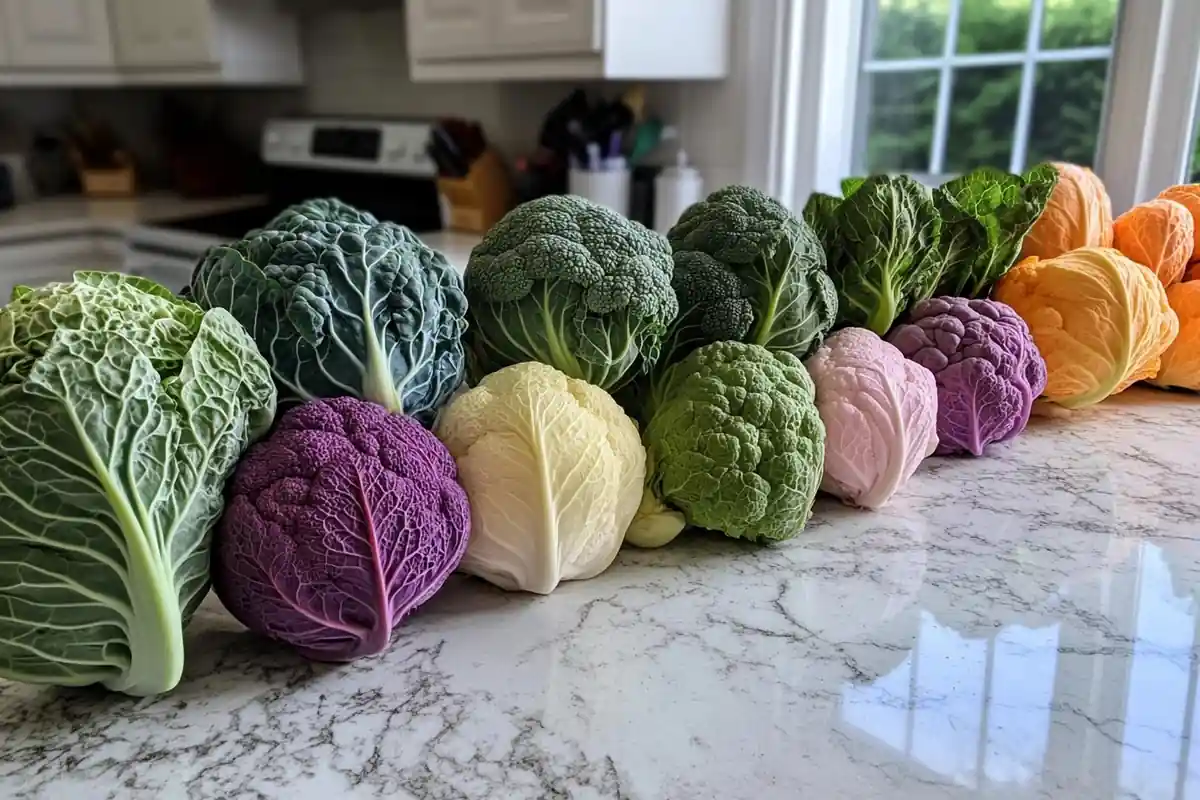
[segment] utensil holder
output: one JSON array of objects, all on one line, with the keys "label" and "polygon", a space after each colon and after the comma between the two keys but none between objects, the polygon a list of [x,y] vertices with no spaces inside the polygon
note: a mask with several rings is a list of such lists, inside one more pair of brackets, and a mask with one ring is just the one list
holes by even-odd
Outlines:
[{"label": "utensil holder", "polygon": [[588,170],[571,168],[568,178],[569,193],[583,197],[628,217],[630,206],[631,174],[628,168],[608,170]]},{"label": "utensil holder", "polygon": [[443,221],[445,227],[452,230],[475,233],[485,233],[510,210],[513,204],[513,192],[508,173],[498,154],[489,148],[472,163],[466,176],[462,178],[438,178],[438,189],[448,207],[448,213]]}]

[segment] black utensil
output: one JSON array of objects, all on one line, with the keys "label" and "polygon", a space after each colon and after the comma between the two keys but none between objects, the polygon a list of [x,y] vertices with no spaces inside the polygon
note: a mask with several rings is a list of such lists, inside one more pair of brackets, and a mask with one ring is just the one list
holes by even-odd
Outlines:
[{"label": "black utensil", "polygon": [[431,154],[441,171],[448,177],[461,177],[467,174],[473,157],[465,153],[461,145],[448,130],[441,125],[435,125],[432,129],[430,145],[438,155]]}]

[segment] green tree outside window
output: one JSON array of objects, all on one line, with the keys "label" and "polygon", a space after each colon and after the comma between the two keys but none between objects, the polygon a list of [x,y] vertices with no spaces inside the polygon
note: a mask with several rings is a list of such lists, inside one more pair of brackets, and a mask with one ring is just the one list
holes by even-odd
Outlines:
[{"label": "green tree outside window", "polygon": [[[1042,63],[1035,65],[1034,98],[1024,167],[1048,158],[1093,164],[1107,83],[1108,58],[1077,61]],[[938,70],[875,72],[865,75],[868,128],[862,170],[928,172],[939,83]],[[1012,147],[1023,68],[1018,65],[954,68],[950,117],[944,163],[946,171],[957,172],[987,164],[1007,169]],[[940,57],[944,48],[950,0],[876,0],[867,57],[877,61]],[[1030,29],[1030,0],[962,0],[954,52],[961,55],[1024,51]],[[1118,0],[1046,0],[1038,50],[1110,46],[1113,36]],[[1193,169],[1200,172],[1200,135]]]}]

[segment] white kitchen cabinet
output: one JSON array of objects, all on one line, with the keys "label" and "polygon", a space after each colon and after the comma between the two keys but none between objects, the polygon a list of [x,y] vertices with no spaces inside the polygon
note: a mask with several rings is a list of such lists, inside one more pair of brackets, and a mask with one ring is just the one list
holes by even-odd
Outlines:
[{"label": "white kitchen cabinet", "polygon": [[8,52],[8,65],[18,68],[72,69],[113,67],[114,61],[107,4],[101,0],[0,0],[0,24],[4,29]]},{"label": "white kitchen cabinet", "polygon": [[407,17],[410,30],[420,30],[419,37],[409,37],[409,53],[437,58],[460,56],[469,56],[483,52],[488,52],[492,39],[491,25],[493,0],[407,0]]},{"label": "white kitchen cabinet", "polygon": [[10,32],[5,20],[5,11],[2,5],[0,5],[0,70],[11,64],[11,49],[8,43]]},{"label": "white kitchen cabinet", "polygon": [[209,65],[214,62],[211,4],[208,0],[110,0],[113,17],[117,61],[123,67],[168,67]]},{"label": "white kitchen cabinet", "polygon": [[416,81],[603,79],[653,80],[720,79],[728,73],[730,29],[730,0],[407,0],[406,9],[407,42],[411,78]]},{"label": "white kitchen cabinet", "polygon": [[275,0],[110,0],[113,9],[117,62],[127,80],[149,82],[210,81],[223,84],[281,84],[302,82],[302,64],[297,18],[281,11]]},{"label": "white kitchen cabinet", "polygon": [[501,50],[518,54],[573,53],[588,53],[599,52],[601,44],[600,18],[601,4],[592,0],[497,0],[493,4],[496,15],[494,37]]},{"label": "white kitchen cabinet", "polygon": [[9,54],[6,60],[0,51],[0,86],[221,85],[290,85],[304,82],[298,22],[273,0],[0,0],[0,23]]}]

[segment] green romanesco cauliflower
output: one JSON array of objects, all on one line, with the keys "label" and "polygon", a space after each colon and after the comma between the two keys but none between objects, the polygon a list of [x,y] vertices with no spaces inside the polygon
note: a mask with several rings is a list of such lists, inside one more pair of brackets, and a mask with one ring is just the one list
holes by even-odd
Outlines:
[{"label": "green romanesco cauliflower", "polygon": [[801,360],[788,352],[773,352],[757,345],[738,342],[719,342],[700,347],[669,371],[663,400],[645,430],[643,439],[647,447],[647,487],[640,510],[626,535],[626,542],[645,547],[661,546],[675,537],[687,525],[720,531],[729,536],[763,542],[786,540],[800,532],[808,520],[823,471],[825,430],[814,402],[815,388]]},{"label": "green romanesco cauliflower", "polygon": [[508,213],[484,237],[471,254],[464,277],[469,306],[469,339],[475,380],[514,363],[539,361],[613,392],[657,360],[662,339],[679,309],[671,286],[672,262],[666,238],[612,211],[577,196],[550,196],[527,202]]}]

